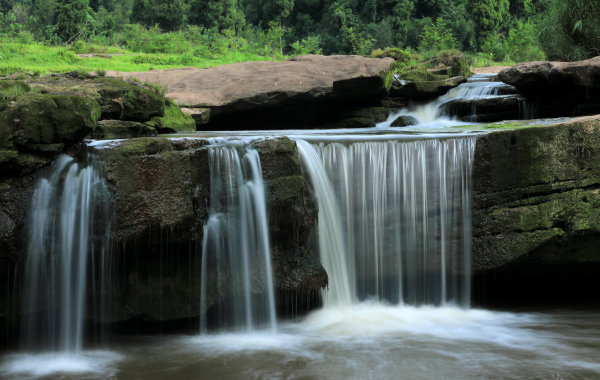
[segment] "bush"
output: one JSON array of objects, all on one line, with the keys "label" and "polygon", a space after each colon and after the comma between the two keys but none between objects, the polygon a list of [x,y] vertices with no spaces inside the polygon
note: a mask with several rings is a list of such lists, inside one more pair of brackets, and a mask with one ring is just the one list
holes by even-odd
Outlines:
[{"label": "bush", "polygon": [[448,28],[444,19],[438,18],[435,24],[429,24],[425,26],[421,34],[421,41],[419,45],[419,51],[425,51],[438,50],[457,49],[457,42],[452,33],[452,29]]},{"label": "bush", "polygon": [[600,54],[600,3],[595,0],[552,0],[549,11],[540,26],[540,35],[539,40],[544,51],[550,60],[573,61],[588,59]]},{"label": "bush", "polygon": [[493,60],[499,61],[518,62],[540,61],[545,60],[545,54],[541,49],[537,40],[536,31],[536,26],[529,21],[526,22],[518,21],[515,28],[510,29],[507,37],[500,35],[489,35],[483,42],[481,48],[482,52]]}]

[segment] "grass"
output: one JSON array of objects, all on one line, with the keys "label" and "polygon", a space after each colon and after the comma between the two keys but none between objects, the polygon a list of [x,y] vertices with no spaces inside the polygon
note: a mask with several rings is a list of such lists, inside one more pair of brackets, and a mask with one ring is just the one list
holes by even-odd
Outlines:
[{"label": "grass", "polygon": [[225,64],[249,61],[260,61],[271,60],[273,58],[250,53],[234,52],[227,52],[220,56],[199,57],[191,55],[147,54],[132,53],[118,48],[109,48],[103,49],[93,47],[84,50],[105,54],[115,53],[125,55],[87,58],[79,58],[73,50],[60,47],[51,47],[39,44],[25,44],[0,41],[0,76],[5,76],[17,73],[24,73],[36,76],[52,73],[59,73],[73,71],[91,72],[106,71],[117,71],[122,72],[145,71],[156,69],[164,69],[179,68],[189,66],[200,68],[212,67]]}]

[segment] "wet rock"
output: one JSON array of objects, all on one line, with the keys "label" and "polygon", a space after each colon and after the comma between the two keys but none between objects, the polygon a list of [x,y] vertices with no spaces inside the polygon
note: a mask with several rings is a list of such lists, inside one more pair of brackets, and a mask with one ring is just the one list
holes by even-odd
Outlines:
[{"label": "wet rock", "polygon": [[408,83],[401,87],[393,87],[390,91],[390,96],[395,97],[407,98],[417,100],[428,100],[436,98],[447,93],[451,89],[467,81],[465,77],[460,76],[438,81],[440,80],[420,82],[414,82]]},{"label": "wet rock", "polygon": [[597,245],[600,240],[600,196],[597,191],[600,184],[600,158],[596,149],[600,144],[600,116],[575,119],[571,121],[557,124],[517,128],[512,130],[500,130],[478,137],[476,144],[473,173],[473,268],[475,272],[510,266],[515,269],[535,268],[535,272],[542,273],[543,268],[565,268],[576,265],[590,265],[600,262],[600,256]]},{"label": "wet rock", "polygon": [[418,124],[418,120],[412,116],[402,115],[397,118],[391,125],[391,126],[396,127],[404,127],[416,125]]},{"label": "wet rock", "polygon": [[155,116],[145,124],[153,128],[160,133],[196,132],[196,123],[194,118],[189,113],[183,112],[177,104],[173,100],[166,98],[165,101],[165,108],[164,117]]},{"label": "wet rock", "polygon": [[461,99],[452,100],[444,104],[442,110],[445,114],[452,117],[456,117],[463,121],[482,122],[494,122],[508,120],[529,119],[526,114],[528,108],[525,99],[517,95],[510,95],[506,96],[501,96]]},{"label": "wet rock", "polygon": [[156,129],[144,123],[131,121],[109,120],[104,120],[98,122],[93,132],[87,137],[93,139],[121,139],[126,138],[149,137],[157,136],[157,132]]},{"label": "wet rock", "polygon": [[[1,107],[0,118],[0,149],[8,153],[3,154],[4,158],[0,164],[0,172],[10,173],[14,175],[25,175],[48,164],[65,146],[69,146],[79,141],[93,129],[100,115],[100,108],[94,100],[86,97],[44,94],[21,96]],[[16,157],[13,152],[19,152]]]}]

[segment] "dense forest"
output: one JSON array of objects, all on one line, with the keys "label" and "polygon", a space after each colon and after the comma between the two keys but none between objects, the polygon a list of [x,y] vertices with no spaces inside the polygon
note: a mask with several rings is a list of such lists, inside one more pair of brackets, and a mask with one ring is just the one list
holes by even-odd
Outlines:
[{"label": "dense forest", "polygon": [[319,54],[359,54],[369,57],[374,50],[394,47],[417,52],[456,49],[488,60],[517,62],[548,59],[565,60],[586,59],[600,54],[600,1],[562,0],[223,0],[0,0],[0,38],[12,38],[24,43],[37,42],[46,45],[80,46],[87,44],[118,47],[139,53],[186,54],[200,56],[226,50],[246,51],[267,56],[314,53]]}]

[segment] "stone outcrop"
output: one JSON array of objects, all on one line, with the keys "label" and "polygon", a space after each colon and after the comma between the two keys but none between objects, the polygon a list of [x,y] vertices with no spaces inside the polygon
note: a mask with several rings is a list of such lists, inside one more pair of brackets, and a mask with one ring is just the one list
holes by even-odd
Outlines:
[{"label": "stone outcrop", "polygon": [[[124,265],[117,264],[118,280],[114,284],[111,314],[105,322],[113,322],[138,317],[154,320],[168,320],[195,317],[200,313],[200,277],[203,228],[208,217],[207,202],[210,198],[210,172],[208,162],[208,141],[201,139],[170,140],[159,138],[126,140],[102,151],[108,180],[115,198],[116,217],[113,238],[117,246],[115,255],[122,258]],[[308,245],[308,235],[316,220],[317,211],[316,202],[309,193],[301,173],[299,160],[294,142],[286,138],[263,140],[255,144],[261,160],[264,178],[268,193],[267,204],[270,223],[271,250],[275,289],[281,297],[291,294],[309,294],[327,285],[327,275]],[[207,309],[219,298],[209,291]]]},{"label": "stone outcrop", "polygon": [[402,115],[392,122],[391,126],[394,127],[404,127],[416,125],[418,124],[418,120],[412,116]]},{"label": "stone outcrop", "polygon": [[393,86],[390,92],[390,96],[408,98],[414,100],[431,100],[447,93],[451,89],[467,81],[466,77],[460,76],[454,77],[442,80],[424,81],[418,81],[406,83],[405,85],[399,86]]},{"label": "stone outcrop", "polygon": [[544,268],[553,268],[558,271],[565,270],[574,265],[586,266],[600,263],[600,252],[597,248],[600,241],[600,162],[598,148],[600,144],[600,117],[589,117],[558,124],[521,127],[517,124],[509,125],[506,131],[502,125],[493,126],[497,131],[478,137],[474,156],[473,237],[473,270],[477,272],[509,266],[518,269],[535,268],[538,274],[544,273]]},{"label": "stone outcrop", "polygon": [[536,108],[536,102],[528,105],[526,100],[522,97],[518,95],[501,96],[474,98],[461,98],[449,101],[442,106],[442,112],[447,115],[458,118],[459,120],[467,122],[481,122],[485,123],[509,120],[530,119],[531,117],[527,113],[532,113]]},{"label": "stone outcrop", "polygon": [[246,62],[219,66],[206,69],[186,68],[122,74],[127,78],[136,78],[142,82],[161,83],[168,86],[167,96],[188,108],[210,108],[210,123],[197,124],[198,129],[214,130],[223,128],[232,129],[247,129],[304,128],[334,123],[340,119],[340,115],[353,108],[376,106],[384,92],[383,81],[379,73],[388,69],[393,58],[373,59],[356,56],[314,56],[310,55],[291,58],[282,62]]},{"label": "stone outcrop", "polygon": [[[516,65],[500,72],[498,76],[500,80],[517,88],[522,95],[535,100],[539,99],[541,106],[539,110],[541,117],[579,116],[585,114],[596,114],[596,109],[583,107],[583,105],[600,103],[600,56],[591,59],[577,62],[531,62]],[[587,108],[589,113],[585,112]]]}]

